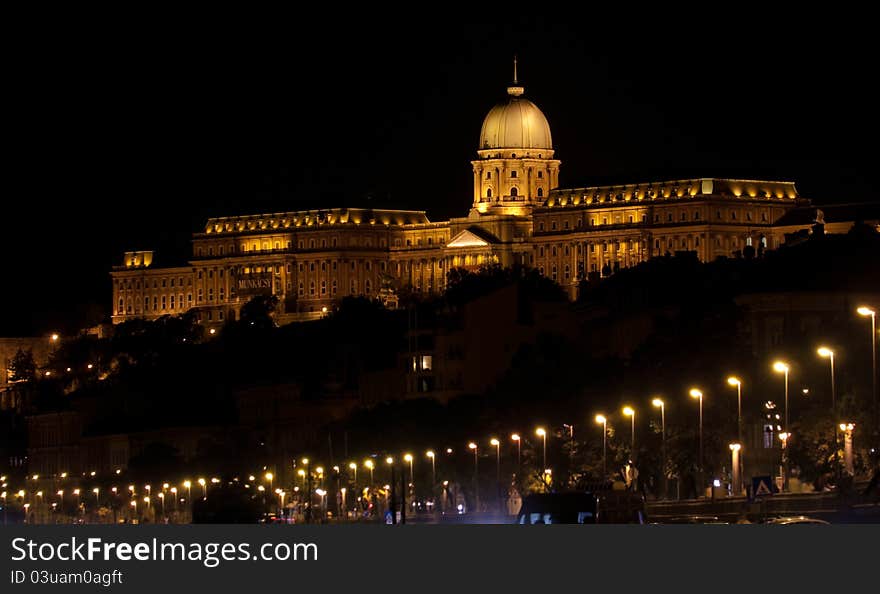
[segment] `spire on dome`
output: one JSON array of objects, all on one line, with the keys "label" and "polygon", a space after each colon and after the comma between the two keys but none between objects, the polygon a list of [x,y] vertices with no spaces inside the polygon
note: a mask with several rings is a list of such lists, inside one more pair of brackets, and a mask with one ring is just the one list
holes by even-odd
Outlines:
[{"label": "spire on dome", "polygon": [[512,85],[507,87],[507,91],[509,95],[514,96],[521,96],[524,92],[524,87],[521,86],[518,81],[517,65],[518,65],[517,57],[518,56],[514,55],[514,67],[513,80]]}]

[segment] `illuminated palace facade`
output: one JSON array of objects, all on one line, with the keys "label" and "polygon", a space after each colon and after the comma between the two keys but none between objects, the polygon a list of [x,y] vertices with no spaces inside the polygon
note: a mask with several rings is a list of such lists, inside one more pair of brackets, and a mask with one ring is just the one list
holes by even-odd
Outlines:
[{"label": "illuminated palace facade", "polygon": [[606,276],[655,256],[687,249],[706,262],[752,246],[757,250],[778,248],[789,229],[774,225],[788,210],[805,204],[791,182],[704,178],[596,187],[558,188],[560,161],[555,158],[548,121],[538,107],[523,96],[524,88],[515,82],[507,90],[507,98],[492,108],[483,122],[473,172],[473,204],[468,216],[432,223],[423,211],[340,208],[213,218],[194,236],[188,265],[170,268],[153,267],[153,252],[128,252],[122,265],[113,269],[113,323],[135,318],[151,319],[196,309],[203,323],[212,326],[237,317],[241,306],[255,295],[270,294],[278,296],[283,320],[316,316],[345,296],[393,299],[394,289],[405,287],[415,292],[435,293],[444,290],[447,271],[453,267],[476,267],[489,263],[527,265],[556,281],[575,297],[579,280]]}]

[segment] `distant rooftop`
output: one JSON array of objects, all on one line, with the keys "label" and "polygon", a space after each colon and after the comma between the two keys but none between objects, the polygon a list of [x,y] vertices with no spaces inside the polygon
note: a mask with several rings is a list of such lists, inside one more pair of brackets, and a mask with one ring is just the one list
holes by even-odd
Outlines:
[{"label": "distant rooftop", "polygon": [[640,183],[572,188],[559,188],[552,190],[544,205],[545,207],[576,206],[582,204],[635,201],[647,201],[706,196],[774,200],[795,200],[799,198],[794,181],[749,180],[710,178],[694,178]]},{"label": "distant rooftop", "polygon": [[392,226],[426,224],[430,223],[424,211],[354,208],[334,208],[301,211],[209,218],[204,233],[227,233],[281,229],[319,225],[357,225],[362,224]]}]

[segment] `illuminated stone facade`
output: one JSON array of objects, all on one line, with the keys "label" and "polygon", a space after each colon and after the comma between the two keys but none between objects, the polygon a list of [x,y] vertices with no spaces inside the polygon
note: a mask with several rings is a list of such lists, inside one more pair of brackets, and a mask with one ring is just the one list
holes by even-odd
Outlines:
[{"label": "illuminated stone facade", "polygon": [[357,295],[388,300],[400,288],[432,294],[444,290],[447,271],[453,267],[476,267],[488,263],[532,266],[565,287],[574,298],[580,279],[603,277],[658,255],[685,250],[696,252],[702,261],[733,255],[751,246],[757,251],[776,248],[784,241],[783,229],[773,226],[791,208],[805,205],[792,182],[715,179],[708,178],[582,188],[558,188],[560,161],[554,158],[549,124],[539,108],[523,97],[523,88],[515,80],[506,99],[491,109],[483,124],[473,171],[473,203],[468,216],[431,223],[424,212],[343,208],[213,218],[192,238],[192,253],[187,265],[173,268],[152,267],[152,252],[127,252],[123,265],[113,270],[113,322],[140,317],[150,319],[197,309],[203,324],[218,325],[237,316],[241,305],[257,294],[275,294],[287,319],[315,317],[345,296]]}]

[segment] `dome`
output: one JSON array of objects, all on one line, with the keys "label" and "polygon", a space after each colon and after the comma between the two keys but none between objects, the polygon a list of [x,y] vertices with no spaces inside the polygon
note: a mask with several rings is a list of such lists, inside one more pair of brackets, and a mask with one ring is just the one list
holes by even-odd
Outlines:
[{"label": "dome", "polygon": [[548,121],[542,112],[535,104],[521,96],[524,88],[515,85],[508,88],[508,98],[491,109],[484,120],[481,131],[478,150],[493,149],[552,149],[551,133]]}]

